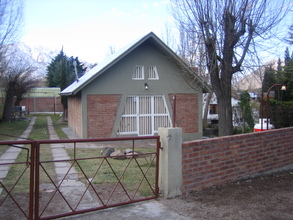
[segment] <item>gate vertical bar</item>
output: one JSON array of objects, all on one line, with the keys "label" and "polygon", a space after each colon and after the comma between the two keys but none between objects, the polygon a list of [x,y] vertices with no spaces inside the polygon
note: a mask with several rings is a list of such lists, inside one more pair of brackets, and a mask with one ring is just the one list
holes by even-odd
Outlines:
[{"label": "gate vertical bar", "polygon": [[40,143],[38,142],[34,142],[35,150],[35,169],[35,204],[34,208],[35,208],[34,212],[35,214],[34,219],[39,219],[39,182],[40,178],[39,177],[40,173],[39,169],[40,163],[39,165],[40,157]]},{"label": "gate vertical bar", "polygon": [[34,180],[35,172],[34,174],[35,168],[35,147],[34,143],[31,143],[31,147],[30,162],[30,181],[29,198],[29,219],[33,219],[34,203]]},{"label": "gate vertical bar", "polygon": [[158,199],[159,193],[159,152],[161,148],[160,145],[160,139],[158,136],[156,139],[156,144],[157,142],[156,147],[156,175],[155,179],[156,177],[155,182],[155,195]]}]

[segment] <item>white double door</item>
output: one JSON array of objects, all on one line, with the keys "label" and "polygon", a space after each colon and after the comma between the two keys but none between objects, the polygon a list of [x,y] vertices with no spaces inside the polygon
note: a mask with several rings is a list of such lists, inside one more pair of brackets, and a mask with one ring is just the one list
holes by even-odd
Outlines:
[{"label": "white double door", "polygon": [[171,121],[169,113],[164,96],[162,95],[153,95],[151,96],[129,96],[126,101],[120,124],[119,133],[122,134],[136,134],[139,136],[144,136],[153,135],[158,132],[159,127],[171,127]]}]

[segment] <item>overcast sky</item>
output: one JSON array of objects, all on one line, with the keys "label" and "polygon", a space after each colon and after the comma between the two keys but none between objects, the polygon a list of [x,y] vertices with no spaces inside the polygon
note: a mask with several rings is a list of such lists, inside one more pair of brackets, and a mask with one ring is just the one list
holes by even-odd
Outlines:
[{"label": "overcast sky", "polygon": [[61,50],[62,45],[67,56],[77,56],[82,60],[93,63],[102,61],[108,52],[110,46],[114,47],[116,51],[120,48],[128,44],[132,41],[152,31],[160,38],[165,31],[165,24],[168,19],[167,1],[161,0],[66,0],[25,0],[25,26],[22,41],[31,47],[40,45],[51,50]]},{"label": "overcast sky", "polygon": [[[172,20],[168,8],[169,0],[25,0],[25,23],[24,32],[22,40],[26,44],[31,47],[40,45],[54,51],[61,51],[62,45],[67,56],[78,56],[80,60],[92,63],[98,63],[102,61],[110,50],[110,46],[117,50],[138,38],[152,31],[160,38],[166,35],[166,24],[172,27]],[[280,40],[274,42],[273,47],[264,49],[262,58],[266,61],[284,57],[285,48],[289,47],[292,53],[292,47]],[[285,20],[278,30],[286,34],[288,31],[288,25],[293,23],[292,12]]]}]

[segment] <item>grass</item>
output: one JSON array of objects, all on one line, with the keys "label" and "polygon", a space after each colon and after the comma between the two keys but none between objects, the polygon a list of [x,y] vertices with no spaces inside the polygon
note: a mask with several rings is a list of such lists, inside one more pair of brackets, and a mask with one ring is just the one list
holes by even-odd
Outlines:
[{"label": "grass", "polygon": [[[152,187],[155,183],[155,165],[153,164],[150,165],[150,156],[147,158],[137,158],[136,160],[132,159],[133,160],[127,159],[123,160],[110,158],[105,159],[100,157],[99,149],[86,149],[82,148],[77,150],[76,158],[91,158],[93,159],[81,160],[77,160],[77,164],[75,164],[75,168],[79,174],[79,179],[86,183],[87,180],[81,170],[86,174],[88,179],[92,179],[93,177],[92,183],[99,187],[99,185],[113,185],[118,182],[117,178],[122,180],[121,182],[128,192],[135,192],[142,180],[142,183],[138,191],[141,196],[149,196],[154,195],[149,185],[145,179],[139,167],[141,167],[144,174],[145,174]],[[143,153],[154,153],[155,149],[145,148],[140,148],[136,151]],[[74,157],[72,148],[71,150],[68,150],[68,155],[72,158]],[[117,176],[116,178],[112,170],[113,169]],[[126,150],[124,149],[120,149],[121,151]],[[151,155],[153,158],[154,154]],[[148,167],[150,169],[147,171]]]},{"label": "grass", "polygon": [[64,133],[62,129],[68,127],[68,123],[62,121],[62,117],[61,117],[57,114],[55,115],[51,115],[53,125],[56,132],[60,139],[68,139],[67,135]]},{"label": "grass", "polygon": [[[109,158],[105,159],[100,157],[100,149],[96,148],[77,148],[76,161],[74,166],[79,175],[78,179],[85,183],[91,178],[93,178],[92,182],[96,187],[108,185],[113,186],[117,183],[117,179],[111,169],[108,163],[110,163],[118,178],[122,183],[128,192],[134,192],[140,184],[139,191],[139,196],[148,196],[153,195],[153,193],[145,179],[143,179],[143,175],[139,167],[140,166],[150,182],[152,187],[155,183],[155,167],[153,163],[149,168],[150,162],[150,158],[139,158],[135,161],[129,159],[121,160]],[[26,168],[26,151],[22,149],[16,161],[20,163],[12,165],[5,181],[5,185],[11,187],[17,180],[21,174]],[[38,117],[32,131],[29,136],[30,139],[39,140],[49,139],[46,114],[38,114],[34,115],[29,115],[29,117]],[[14,192],[28,193],[29,185],[29,169],[27,169],[15,187]],[[50,115],[56,132],[61,139],[67,138],[61,128],[67,127],[67,123],[61,121],[58,115]],[[8,128],[6,129],[1,127],[3,131],[8,130],[12,133],[21,135],[27,126],[29,122],[24,123],[19,121],[11,124],[4,124]],[[49,144],[40,145],[41,161],[52,161],[53,159],[51,149]],[[53,162],[49,162],[47,163],[42,163],[42,165],[49,174],[55,183],[57,179]],[[50,184],[50,180],[40,167],[40,184]],[[154,153],[156,148],[140,148],[135,150],[144,153]],[[74,157],[72,148],[66,149],[71,159]],[[88,180],[82,173],[82,169],[86,173]],[[80,158],[93,158],[84,160]],[[17,133],[12,131],[17,130]],[[124,171],[127,166],[126,172]],[[95,172],[99,169],[98,173]],[[27,146],[30,150],[30,146]]]},{"label": "grass", "polygon": [[[13,191],[15,193],[28,193],[29,189],[29,175],[30,171],[27,168],[26,160],[27,160],[27,150],[21,150],[15,162],[19,163],[11,166],[7,176],[5,179],[5,185],[8,187],[12,187],[16,182],[19,177],[19,182],[18,182]],[[30,117],[38,117],[29,136],[29,139],[40,140],[49,139],[49,136],[47,126],[47,115],[43,114],[38,114],[34,115],[30,115]],[[49,145],[42,145],[41,148],[42,155],[42,159],[47,160],[53,160],[51,150]],[[54,170],[54,163],[48,163],[44,165],[45,169],[47,170],[49,174],[53,179],[56,178],[56,174]],[[41,171],[40,176],[40,182],[48,181],[45,173]],[[24,147],[27,147],[31,151],[30,144]],[[20,179],[20,176],[23,172],[23,175]],[[17,127],[17,123],[13,125]]]},{"label": "grass", "polygon": [[[27,127],[29,125],[30,121],[13,121],[11,122],[0,122],[0,141],[3,141],[14,140],[18,139]],[[0,145],[0,155],[2,155],[9,147],[10,146],[4,145]]]}]

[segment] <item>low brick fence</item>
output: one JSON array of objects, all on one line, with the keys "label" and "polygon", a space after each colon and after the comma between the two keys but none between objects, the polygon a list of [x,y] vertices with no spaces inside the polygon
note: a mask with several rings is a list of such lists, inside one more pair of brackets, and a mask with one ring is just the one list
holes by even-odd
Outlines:
[{"label": "low brick fence", "polygon": [[216,138],[183,142],[182,147],[182,193],[185,194],[189,192],[234,181],[251,176],[257,175],[291,165],[293,165],[293,127],[288,128],[278,129],[260,132],[238,135],[228,136]]}]

